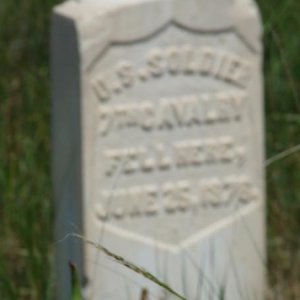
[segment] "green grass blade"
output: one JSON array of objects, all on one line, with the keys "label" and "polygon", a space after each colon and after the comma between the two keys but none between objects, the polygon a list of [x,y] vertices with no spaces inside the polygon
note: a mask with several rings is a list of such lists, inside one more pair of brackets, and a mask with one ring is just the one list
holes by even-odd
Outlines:
[{"label": "green grass blade", "polygon": [[82,294],[81,291],[81,287],[80,283],[79,276],[76,266],[72,263],[70,263],[69,266],[70,266],[71,274],[71,285],[72,289],[71,296],[71,300],[83,300]]}]

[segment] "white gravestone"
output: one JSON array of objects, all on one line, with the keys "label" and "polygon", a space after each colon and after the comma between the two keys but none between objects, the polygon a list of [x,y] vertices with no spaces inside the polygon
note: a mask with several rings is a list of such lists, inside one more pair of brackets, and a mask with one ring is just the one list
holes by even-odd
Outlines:
[{"label": "white gravestone", "polygon": [[[77,232],[146,269],[189,299],[224,299],[236,300],[251,299],[263,300],[264,290],[264,158],[261,23],[255,2],[248,0],[87,0],[66,2],[54,9],[52,35],[53,95],[54,175],[56,206],[56,239],[60,240],[69,233]],[[59,300],[69,299],[70,283],[68,260],[74,261],[79,267],[87,299],[114,300],[126,299],[138,300],[143,287],[149,290],[151,299],[174,299],[153,283],[102,254],[96,249],[72,238],[57,242],[57,280]]]}]

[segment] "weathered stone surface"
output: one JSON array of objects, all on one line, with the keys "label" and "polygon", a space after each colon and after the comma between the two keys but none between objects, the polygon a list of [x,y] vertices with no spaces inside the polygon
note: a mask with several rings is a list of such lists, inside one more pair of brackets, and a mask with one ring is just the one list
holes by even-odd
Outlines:
[{"label": "weathered stone surface", "polygon": [[[54,174],[56,206],[56,235],[58,241],[71,232],[81,232],[87,239],[99,242],[112,251],[145,268],[189,299],[218,299],[222,290],[229,300],[252,299],[263,299],[264,281],[264,158],[261,25],[257,9],[253,1],[243,0],[154,0],[106,1],[86,0],[81,2],[69,1],[55,8],[53,19],[52,42],[53,74],[53,98]],[[143,287],[149,288],[151,299],[167,299],[161,289],[139,275],[112,261],[92,248],[72,239],[57,243],[58,287],[59,299],[69,299],[69,276],[67,262],[73,259],[80,267],[88,299],[137,299]]]}]

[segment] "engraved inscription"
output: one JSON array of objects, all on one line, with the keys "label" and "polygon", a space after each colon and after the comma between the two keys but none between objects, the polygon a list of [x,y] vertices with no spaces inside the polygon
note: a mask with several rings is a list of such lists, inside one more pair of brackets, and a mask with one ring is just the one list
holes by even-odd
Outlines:
[{"label": "engraved inscription", "polygon": [[121,131],[125,129],[138,129],[143,131],[160,130],[170,130],[180,128],[189,128],[193,126],[200,126],[204,125],[225,123],[239,121],[242,117],[244,109],[244,105],[247,99],[245,92],[229,91],[184,96],[176,98],[170,98],[160,99],[156,102],[146,101],[141,100],[135,103],[107,104],[100,104],[98,112],[99,120],[98,133],[105,136],[114,131]]},{"label": "engraved inscription", "polygon": [[197,182],[192,180],[170,181],[155,185],[150,185],[134,186],[129,188],[117,189],[111,192],[107,191],[102,192],[104,203],[107,203],[108,199],[112,199],[113,204],[106,209],[99,203],[97,203],[95,209],[98,219],[102,220],[115,219],[115,220],[129,218],[149,217],[157,215],[171,215],[181,213],[190,213],[198,209],[202,209],[231,207],[234,208],[240,205],[258,200],[260,196],[258,191],[247,177],[243,176],[236,176],[232,175],[222,179],[218,178],[214,178],[202,179]]},{"label": "engraved inscription", "polygon": [[124,166],[122,170],[123,174],[134,174],[139,172],[146,173],[157,171],[167,171],[176,168],[182,169],[192,167],[199,167],[204,165],[223,164],[235,164],[239,167],[245,160],[246,151],[244,146],[236,145],[232,137],[225,136],[223,137],[191,140],[175,141],[169,144],[165,143],[154,144],[147,147],[145,146],[130,147],[105,150],[104,156],[107,167],[105,173],[108,176],[113,176],[118,169],[121,163],[124,162]]},{"label": "engraved inscription", "polygon": [[132,87],[140,82],[148,81],[151,78],[160,78],[167,75],[172,76],[187,75],[211,77],[244,88],[250,75],[250,63],[246,60],[233,53],[228,53],[209,46],[197,46],[188,44],[186,45],[175,45],[162,48],[158,48],[150,49],[144,58],[144,64],[142,68],[137,67],[132,61],[122,60],[104,74],[98,75],[91,79],[91,83],[94,91],[100,101],[104,102],[110,100],[113,95],[127,89]]},{"label": "engraved inscription", "polygon": [[[241,207],[261,199],[261,195],[248,160],[252,152],[248,148],[250,141],[248,111],[254,100],[249,95],[249,82],[253,69],[249,59],[230,51],[205,44],[201,46],[185,43],[166,44],[148,48],[139,46],[137,59],[130,53],[119,48],[112,54],[113,64],[106,60],[104,64],[109,67],[93,74],[89,79],[95,96],[97,124],[95,128],[95,136],[99,141],[96,154],[102,171],[95,206],[95,214],[98,221],[112,221],[129,228],[135,224],[134,220],[144,219],[147,224],[160,217],[172,218],[180,215],[180,218],[199,217],[195,222],[200,226],[216,216],[221,216]],[[120,176],[120,185],[111,190],[105,185]]]}]

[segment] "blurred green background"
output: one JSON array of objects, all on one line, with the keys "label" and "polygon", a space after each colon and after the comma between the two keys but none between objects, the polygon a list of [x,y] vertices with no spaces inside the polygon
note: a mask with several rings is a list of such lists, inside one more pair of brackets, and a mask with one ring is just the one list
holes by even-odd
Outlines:
[{"label": "blurred green background", "polygon": [[[49,34],[51,9],[59,0],[0,0],[0,7],[0,300],[15,299],[46,300],[54,298],[53,243],[53,216],[52,185],[50,174],[50,91],[49,64]],[[259,0],[265,25],[264,29],[265,49],[266,126],[267,158],[300,144],[300,0]],[[269,299],[300,300],[300,152],[291,151],[290,155],[282,159],[276,160],[267,168],[268,210],[268,255]]]}]

